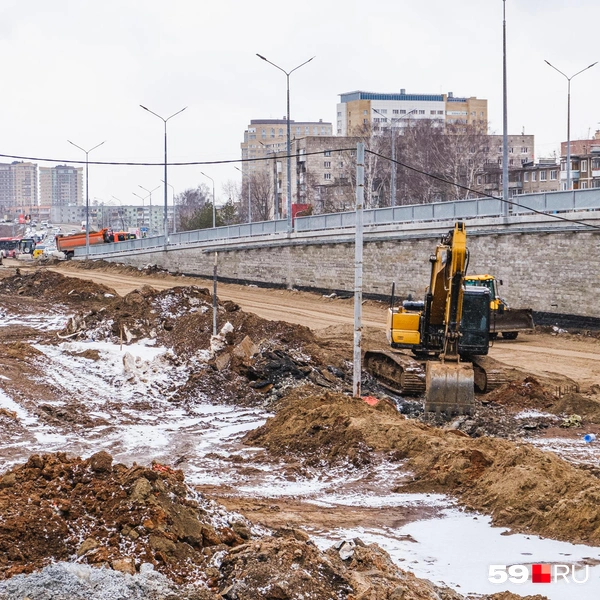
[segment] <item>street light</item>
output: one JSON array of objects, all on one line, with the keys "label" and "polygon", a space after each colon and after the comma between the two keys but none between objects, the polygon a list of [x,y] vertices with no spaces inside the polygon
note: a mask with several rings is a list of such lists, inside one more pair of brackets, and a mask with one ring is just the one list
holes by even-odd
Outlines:
[{"label": "street light", "polygon": [[212,195],[213,199],[213,203],[212,201],[213,207],[213,228],[217,227],[216,226],[216,219],[215,198],[215,184],[214,179],[202,172],[200,174],[206,177],[212,181],[213,191]]},{"label": "street light", "polygon": [[[391,207],[395,206],[396,198],[396,166],[395,159],[396,161],[395,148],[395,133],[394,118],[390,119],[374,108],[372,110],[383,117],[390,122],[392,145],[392,154],[391,159],[392,159],[391,182]],[[395,119],[397,121],[408,116],[417,111],[417,109],[412,109],[411,111]]]},{"label": "street light", "polygon": [[313,60],[314,56],[291,70],[289,72],[280,67],[263,56],[257,53],[256,55],[261,59],[267,62],[281,71],[286,75],[287,89],[287,227],[288,233],[292,233],[292,206],[291,183],[291,142],[290,119],[290,102],[289,79],[291,73]]},{"label": "street light", "polygon": [[571,94],[570,89],[571,85],[571,81],[574,77],[596,65],[596,62],[586,67],[580,71],[569,77],[545,59],[546,63],[566,78],[568,82],[568,92],[567,115],[567,185],[566,183],[567,190],[571,190],[571,156],[570,133],[570,98]]},{"label": "street light", "polygon": [[[140,195],[135,192],[132,192],[133,194],[134,195],[142,200],[142,227],[146,226],[145,225],[145,210],[144,205],[145,201],[145,197],[144,197]],[[139,223],[139,218],[138,221]]]},{"label": "street light", "polygon": [[167,118],[166,119],[144,106],[140,104],[141,107],[148,112],[156,116],[164,122],[164,195],[164,214],[163,218],[164,222],[165,249],[168,242],[168,223],[167,200],[167,183],[168,179],[167,166],[167,122],[176,115],[184,111],[187,107],[181,109]]},{"label": "street light", "polygon": [[175,196],[174,187],[170,184],[163,180],[159,180],[163,183],[171,187],[173,195],[173,233],[176,233],[176,215],[175,200]]},{"label": "street light", "polygon": [[152,206],[151,195],[153,191],[155,191],[161,187],[159,186],[158,186],[152,190],[148,190],[148,189],[140,185],[139,186],[139,187],[145,190],[149,195],[149,221],[150,233],[152,233]]},{"label": "street light", "polygon": [[90,149],[86,150],[69,140],[66,141],[84,152],[86,157],[85,167],[86,183],[86,212],[85,210],[86,218],[86,260],[89,259],[89,185],[88,168],[89,164],[88,157],[90,152],[97,148],[105,143],[104,141]]},{"label": "street light", "polygon": [[248,222],[250,223],[252,222],[251,217],[251,194],[250,179],[249,174],[245,173],[240,169],[239,168],[234,166],[235,169],[242,173],[242,178],[245,174],[248,180]]}]

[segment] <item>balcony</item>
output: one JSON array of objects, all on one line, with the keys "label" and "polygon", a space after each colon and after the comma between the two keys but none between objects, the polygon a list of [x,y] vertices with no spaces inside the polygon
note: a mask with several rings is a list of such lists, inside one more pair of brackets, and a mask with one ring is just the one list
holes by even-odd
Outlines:
[{"label": "balcony", "polygon": [[[578,170],[571,170],[571,181],[575,181],[579,180],[580,176],[580,171]],[[561,181],[566,181],[567,177],[567,171],[565,170],[566,171],[561,171]]]}]

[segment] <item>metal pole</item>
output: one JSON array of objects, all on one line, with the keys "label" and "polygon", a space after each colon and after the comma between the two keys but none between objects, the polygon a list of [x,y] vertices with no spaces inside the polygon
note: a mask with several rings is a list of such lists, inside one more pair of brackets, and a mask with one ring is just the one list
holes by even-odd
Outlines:
[{"label": "metal pole", "polygon": [[364,193],[364,143],[360,142],[357,145],[357,174],[355,222],[355,281],[354,304],[354,345],[353,368],[353,397],[360,397],[361,393],[361,372],[362,368],[361,359],[362,313],[362,280],[363,258],[363,215]]},{"label": "metal pole", "polygon": [[66,140],[71,144],[84,152],[86,156],[86,208],[85,212],[86,216],[86,260],[90,259],[89,258],[89,179],[88,175],[89,161],[89,153],[105,143],[104,141],[90,149],[86,150],[69,140]]},{"label": "metal pole", "polygon": [[168,243],[168,202],[167,189],[168,183],[167,160],[167,122],[165,119],[164,126],[164,213],[163,218],[164,224],[164,244],[166,249]]},{"label": "metal pole", "polygon": [[215,197],[215,183],[213,178],[209,176],[202,172],[201,173],[201,174],[211,180],[212,184],[212,188],[213,190],[212,195],[213,201],[212,199],[213,225],[213,230],[216,226],[216,218]]},{"label": "metal pole", "polygon": [[286,73],[287,89],[287,229],[288,233],[292,233],[292,207],[291,184],[291,136],[290,113],[290,101],[289,78],[289,73]]},{"label": "metal pole", "polygon": [[248,209],[249,213],[248,215],[249,223],[252,223],[251,208],[251,186],[250,180],[248,177]]},{"label": "metal pole", "polygon": [[218,307],[217,300],[217,272],[218,256],[218,252],[215,252],[214,255],[213,280],[213,336],[217,336],[217,311]]},{"label": "metal pole", "polygon": [[391,191],[391,205],[393,208],[396,204],[396,166],[395,159],[396,161],[395,142],[395,129],[392,118],[390,122],[392,129],[392,162]]},{"label": "metal pole", "polygon": [[507,108],[507,74],[506,51],[506,0],[503,0],[503,187],[503,215],[508,217],[509,211],[509,205],[508,201],[509,189],[508,158],[508,131]]},{"label": "metal pole", "polygon": [[571,155],[570,132],[570,115],[571,93],[570,91],[571,87],[571,78],[568,78],[568,92],[567,115],[567,190],[571,190]]},{"label": "metal pole", "polygon": [[570,132],[570,115],[571,93],[570,91],[571,87],[571,80],[578,75],[589,69],[597,64],[597,62],[595,62],[571,76],[569,77],[552,64],[545,60],[546,63],[566,78],[568,82],[568,91],[567,114],[567,180],[566,189],[571,190],[571,155]]}]

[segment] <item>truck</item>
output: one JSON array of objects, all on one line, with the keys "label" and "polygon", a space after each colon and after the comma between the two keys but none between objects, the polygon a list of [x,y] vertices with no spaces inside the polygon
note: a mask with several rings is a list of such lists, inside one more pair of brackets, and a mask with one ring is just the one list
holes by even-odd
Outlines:
[{"label": "truck", "polygon": [[519,332],[534,331],[533,309],[527,308],[515,309],[510,307],[506,301],[499,294],[498,286],[503,284],[502,280],[498,279],[494,275],[484,274],[482,275],[470,275],[465,278],[465,286],[471,286],[486,287],[490,292],[490,308],[491,312],[490,325],[490,339],[496,339],[500,333],[503,339],[513,340],[518,337]]},{"label": "truck", "polygon": [[[56,235],[55,240],[57,250],[64,253],[66,258],[69,259],[73,257],[75,249],[86,246],[86,232],[70,235]],[[97,232],[89,232],[89,246],[104,243],[110,243],[113,241],[110,237],[110,231],[107,227]]]}]

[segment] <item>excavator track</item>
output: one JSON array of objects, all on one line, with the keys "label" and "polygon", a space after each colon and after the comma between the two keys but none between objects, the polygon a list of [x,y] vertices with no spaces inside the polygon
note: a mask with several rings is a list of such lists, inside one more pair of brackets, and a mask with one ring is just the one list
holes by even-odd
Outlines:
[{"label": "excavator track", "polygon": [[474,373],[474,382],[478,392],[486,393],[495,389],[509,381],[508,375],[502,363],[488,356],[476,356],[472,358]]},{"label": "excavator track", "polygon": [[426,374],[424,366],[404,353],[383,350],[379,351],[366,351],[364,358],[364,367],[383,386],[391,391],[401,395],[419,395],[425,393],[426,383]]}]

